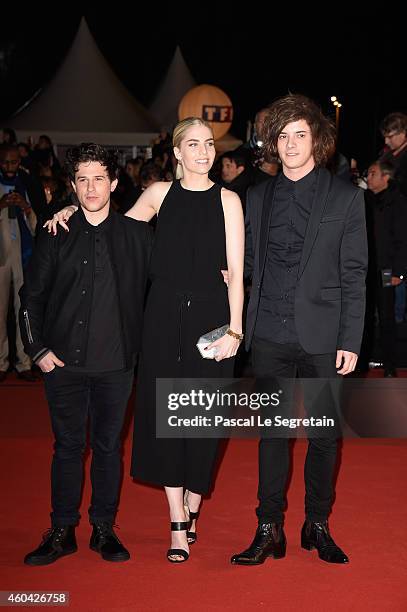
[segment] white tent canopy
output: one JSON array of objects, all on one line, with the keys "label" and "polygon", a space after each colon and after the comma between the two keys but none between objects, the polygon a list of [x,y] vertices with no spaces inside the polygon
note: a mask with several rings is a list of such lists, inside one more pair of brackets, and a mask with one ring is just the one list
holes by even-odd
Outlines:
[{"label": "white tent canopy", "polygon": [[[190,89],[194,88],[197,84],[187,66],[179,47],[177,45],[173,58],[166,75],[162,82],[158,92],[149,110],[161,127],[167,129],[170,133],[172,128],[178,121],[178,108],[181,101],[184,96]],[[233,150],[242,144],[242,140],[236,139],[229,131],[226,135],[216,141],[216,149],[219,155],[228,150]]]},{"label": "white tent canopy", "polygon": [[159,126],[145,108],[136,101],[116,76],[97,46],[91,34],[84,18],[82,18],[76,37],[64,61],[52,81],[27,105],[10,121],[10,126],[16,130],[20,139],[25,141],[30,135],[35,139],[44,132],[57,144],[75,144],[82,141],[90,141],[108,145],[148,145]]},{"label": "white tent canopy", "polygon": [[151,113],[161,127],[165,127],[170,132],[172,128],[178,121],[178,107],[181,100],[186,93],[192,88],[196,86],[196,83],[186,64],[179,47],[177,46],[172,60],[166,75],[161,84],[157,94],[149,109]]}]

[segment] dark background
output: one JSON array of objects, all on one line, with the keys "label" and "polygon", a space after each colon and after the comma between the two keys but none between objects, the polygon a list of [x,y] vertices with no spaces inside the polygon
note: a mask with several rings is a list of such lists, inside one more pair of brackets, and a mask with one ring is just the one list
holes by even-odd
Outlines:
[{"label": "dark background", "polygon": [[[248,4],[245,11],[236,9],[233,4],[221,5],[171,3],[171,8],[150,2],[145,6],[141,3],[128,6],[122,3],[116,7],[101,4],[91,11],[84,13],[89,27],[98,45],[118,76],[136,98],[147,107],[152,101],[178,44],[196,82],[217,85],[229,95],[234,107],[233,135],[245,140],[247,122],[257,111],[277,97],[288,92],[303,93],[315,99],[326,113],[335,116],[330,96],[335,94],[343,104],[340,115],[339,148],[346,155],[357,159],[362,170],[374,158],[382,145],[378,124],[386,114],[393,111],[407,112],[406,83],[405,18],[392,7],[382,4],[379,9],[355,7],[353,3],[327,4],[322,9],[310,3],[308,13],[300,14],[293,3],[276,9],[265,8],[259,3]],[[19,14],[6,16],[3,11],[0,50],[1,125],[12,127],[12,114],[52,78],[74,38],[83,10],[62,4],[45,10],[39,5],[42,14],[26,14],[22,5]]]}]

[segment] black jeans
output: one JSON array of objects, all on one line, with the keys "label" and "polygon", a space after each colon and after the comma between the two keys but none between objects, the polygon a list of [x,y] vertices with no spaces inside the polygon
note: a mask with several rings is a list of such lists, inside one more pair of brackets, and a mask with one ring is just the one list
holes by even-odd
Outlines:
[{"label": "black jeans", "polygon": [[51,475],[52,510],[51,517],[53,526],[76,525],[80,518],[79,510],[83,477],[83,455],[86,445],[88,417],[90,421],[90,445],[92,449],[91,471],[92,495],[89,516],[91,522],[100,521],[114,522],[118,501],[121,476],[121,433],[128,400],[131,392],[133,379],[133,370],[119,371],[109,373],[81,374],[56,367],[53,371],[44,375],[46,393],[49,405],[52,427],[55,439]]},{"label": "black jeans", "polygon": [[[307,354],[299,344],[279,344],[254,338],[252,349],[252,361],[254,373],[257,378],[277,377],[294,379],[298,373],[299,378],[337,378],[337,374],[335,365],[336,353],[315,355]],[[285,438],[261,438],[259,445],[259,484],[258,493],[259,505],[256,511],[260,523],[283,522],[286,499],[286,488],[289,469],[289,440]],[[329,438],[309,438],[309,442],[304,471],[305,483],[305,513],[308,520],[317,522],[326,520],[331,509],[333,498],[333,479],[336,462],[338,441],[336,437]],[[307,409],[305,392],[304,394],[305,409]]]}]

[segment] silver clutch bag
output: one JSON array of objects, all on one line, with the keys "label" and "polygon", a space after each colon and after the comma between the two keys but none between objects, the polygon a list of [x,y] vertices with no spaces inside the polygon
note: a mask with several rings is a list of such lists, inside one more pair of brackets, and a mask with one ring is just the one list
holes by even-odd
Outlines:
[{"label": "silver clutch bag", "polygon": [[208,350],[205,350],[206,347],[213,342],[224,336],[229,328],[228,324],[221,327],[208,332],[200,337],[196,345],[202,357],[208,359],[214,359],[216,355],[216,347]]}]

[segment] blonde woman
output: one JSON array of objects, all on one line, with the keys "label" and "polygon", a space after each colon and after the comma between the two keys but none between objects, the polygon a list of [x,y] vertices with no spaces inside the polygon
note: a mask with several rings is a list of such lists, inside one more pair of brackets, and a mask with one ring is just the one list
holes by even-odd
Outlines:
[{"label": "blonde woman", "polygon": [[[135,478],[164,487],[168,501],[171,521],[171,547],[167,553],[168,561],[178,563],[189,558],[189,545],[196,541],[196,522],[202,495],[210,491],[218,441],[213,439],[184,438],[180,439],[157,438],[155,430],[156,417],[155,378],[215,378],[232,376],[235,356],[242,338],[244,224],[241,203],[237,195],[213,183],[208,175],[215,158],[214,138],[209,124],[199,118],[191,117],[183,120],[175,127],[173,135],[174,152],[178,163],[177,179],[171,183],[157,182],[147,188],[126,215],[138,220],[148,221],[158,215],[150,272],[151,284],[146,306],[141,357],[139,365],[132,465],[131,473]],[[196,347],[197,339],[203,334],[226,323],[230,326],[228,333],[214,343],[218,351],[214,360],[202,358]],[[72,206],[54,218],[54,228],[57,220],[67,229],[65,222],[72,212]],[[228,287],[224,283],[221,270],[228,268]]]}]

